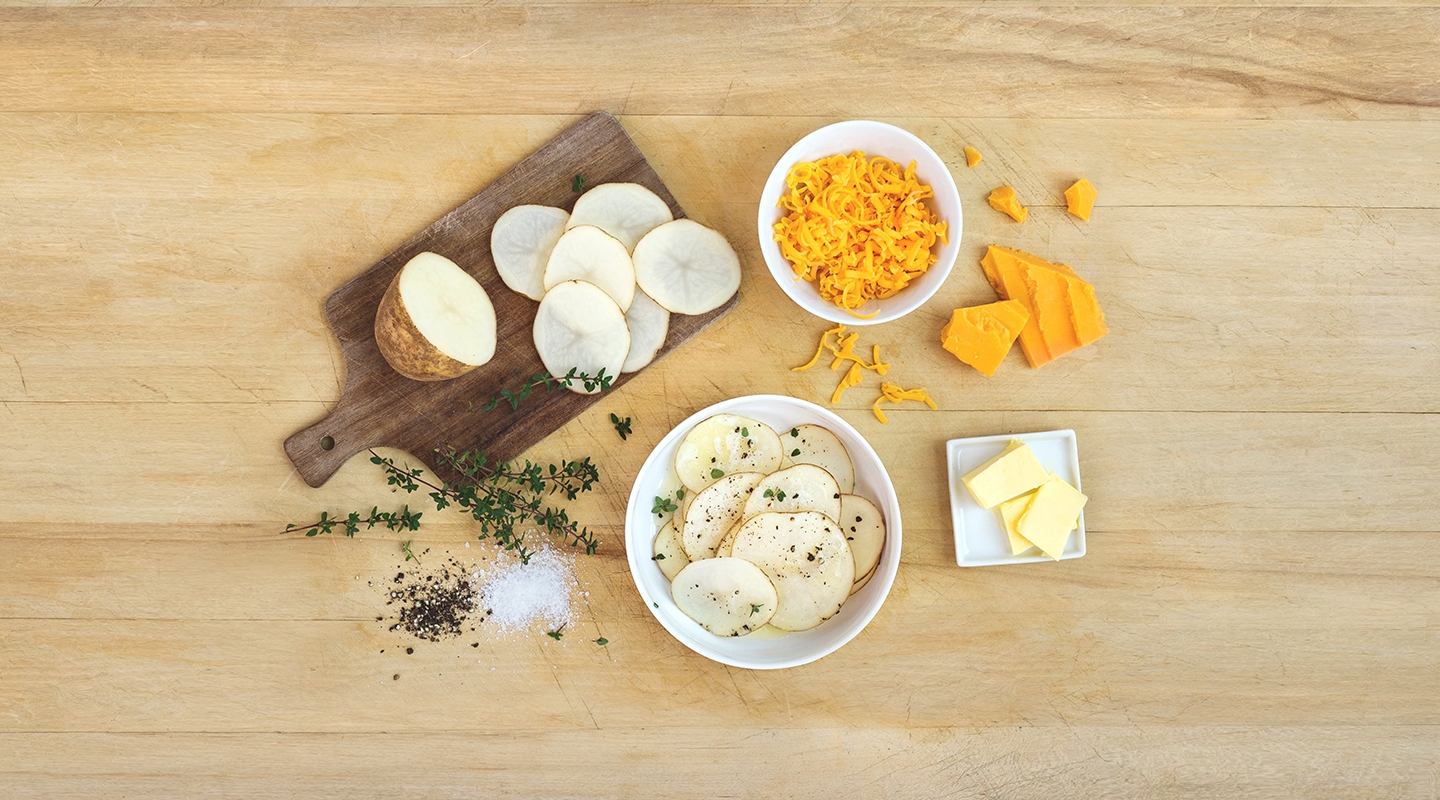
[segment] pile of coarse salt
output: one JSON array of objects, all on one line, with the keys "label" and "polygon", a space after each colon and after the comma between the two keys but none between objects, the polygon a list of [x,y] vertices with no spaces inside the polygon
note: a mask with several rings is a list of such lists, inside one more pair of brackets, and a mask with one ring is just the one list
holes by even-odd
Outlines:
[{"label": "pile of coarse salt", "polygon": [[486,574],[474,573],[475,582],[481,585],[478,595],[478,605],[491,623],[501,632],[529,630],[538,624],[550,631],[558,630],[573,621],[573,595],[578,586],[574,572],[573,559],[548,547],[542,547],[531,555],[529,563],[525,564],[511,553],[504,552]]}]

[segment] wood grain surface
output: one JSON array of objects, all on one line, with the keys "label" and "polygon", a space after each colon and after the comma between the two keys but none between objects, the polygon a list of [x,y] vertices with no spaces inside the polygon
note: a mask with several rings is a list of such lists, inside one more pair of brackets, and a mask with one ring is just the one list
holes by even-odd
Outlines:
[{"label": "wood grain surface", "polygon": [[[539,304],[507,287],[498,274],[489,247],[495,221],[508,209],[521,205],[544,205],[571,209],[578,197],[575,184],[633,183],[655,192],[670,208],[673,218],[684,218],[684,212],[613,116],[602,112],[588,116],[555,137],[474,196],[424,229],[391,253],[332,293],[325,301],[325,314],[345,356],[345,386],[335,406],[325,418],[286,438],[285,451],[310,486],[321,486],[351,455],[383,445],[409,451],[432,471],[438,468],[435,450],[443,445],[459,451],[478,450],[494,461],[509,461],[595,403],[599,395],[540,388],[519,407],[500,406],[487,412],[484,408],[506,390],[516,393],[544,369],[531,332]],[[381,354],[374,335],[378,306],[393,278],[410,259],[427,250],[447,257],[480,281],[495,309],[497,346],[492,361],[454,380],[421,383],[398,375]],[[738,294],[703,315],[671,315],[666,339],[653,358],[659,360],[736,306]],[[637,372],[611,376],[614,390],[630,380]]]},{"label": "wood grain surface", "polygon": [[[1440,11],[1433,2],[1293,3],[778,2],[766,3],[167,2],[0,2],[0,486],[0,798],[879,797],[1440,798],[1440,157]],[[425,643],[387,630],[383,581],[406,569],[401,540],[426,560],[490,558],[467,517],[427,511],[421,531],[303,538],[279,532],[316,515],[405,503],[363,457],[349,460],[318,490],[297,474],[281,442],[333,411],[349,374],[324,312],[327,297],[596,109],[610,111],[687,215],[724,233],[745,270],[736,309],[524,452],[533,461],[591,457],[602,471],[599,489],[566,506],[603,540],[596,556],[576,555],[575,622],[557,642],[538,630]],[[621,524],[632,479],[654,443],[698,407],[760,391],[827,402],[838,373],[798,371],[826,324],[801,313],[771,280],[759,256],[755,203],[772,164],[798,137],[831,121],[876,117],[918,134],[950,165],[966,209],[959,262],[937,297],[905,319],[861,331],[894,364],[887,380],[928,389],[941,408],[895,407],[886,426],[872,417],[873,375],[834,408],[871,442],[894,477],[907,528],[898,578],[884,607],[860,636],[833,655],[796,669],[759,673],[719,666],[684,649],[645,610],[628,571]],[[947,438],[1070,427],[1076,429],[1087,494],[1087,557],[1057,564],[967,569],[955,567],[943,453]],[[987,380],[940,349],[937,333],[953,308],[994,299],[976,262],[991,243],[1067,262],[1095,286],[1112,333],[1036,371],[1016,352]],[[1068,216],[1060,192],[1081,175],[1100,190],[1090,222]],[[986,207],[986,193],[1011,184],[1032,212],[1020,225]],[[634,417],[634,435],[621,442],[608,414]],[[986,159],[966,169],[967,144]]]}]

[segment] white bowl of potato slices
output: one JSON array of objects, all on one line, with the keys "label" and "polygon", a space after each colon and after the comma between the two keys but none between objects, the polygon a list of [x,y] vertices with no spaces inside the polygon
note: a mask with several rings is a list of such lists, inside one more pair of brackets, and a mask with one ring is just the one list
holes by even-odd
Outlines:
[{"label": "white bowl of potato slices", "polygon": [[877,454],[852,426],[831,412],[806,401],[779,395],[754,395],[727,400],[698,412],[666,434],[642,466],[631,494],[626,517],[626,544],[630,567],[640,595],[660,623],[685,646],[715,661],[752,670],[800,666],[833,652],[857,636],[880,609],[893,583],[901,552],[901,518],[893,484]]}]

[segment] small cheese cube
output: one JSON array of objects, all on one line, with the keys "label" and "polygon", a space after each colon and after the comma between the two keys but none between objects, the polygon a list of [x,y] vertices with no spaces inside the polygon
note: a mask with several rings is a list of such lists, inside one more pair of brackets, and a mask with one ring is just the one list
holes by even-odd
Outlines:
[{"label": "small cheese cube", "polygon": [[998,508],[1008,537],[1012,555],[1018,555],[1027,550],[1035,546],[1019,534],[1017,527],[1018,520],[1025,512],[1034,496],[1034,491],[1001,503]]},{"label": "small cheese cube", "polygon": [[967,145],[963,150],[967,163],[967,167],[973,168],[980,163],[983,158],[982,154],[976,149]]},{"label": "small cheese cube", "polygon": [[1097,194],[1095,187],[1087,179],[1081,178],[1063,193],[1067,202],[1067,210],[1073,215],[1088,222]]},{"label": "small cheese cube", "polygon": [[1034,489],[1047,481],[1049,474],[1036,458],[1028,446],[1014,439],[1006,449],[962,478],[962,482],[975,500],[983,508],[990,509],[1003,502]]},{"label": "small cheese cube", "polygon": [[1017,222],[1024,222],[1028,214],[1028,210],[1020,204],[1015,191],[1012,187],[1005,186],[996,189],[991,192],[987,199],[990,205],[995,209],[1010,216]]},{"label": "small cheese cube", "polygon": [[1054,559],[1059,560],[1072,530],[1076,527],[1078,515],[1089,498],[1053,474],[1039,488],[1017,523],[1017,533],[1040,548],[1044,553]]}]

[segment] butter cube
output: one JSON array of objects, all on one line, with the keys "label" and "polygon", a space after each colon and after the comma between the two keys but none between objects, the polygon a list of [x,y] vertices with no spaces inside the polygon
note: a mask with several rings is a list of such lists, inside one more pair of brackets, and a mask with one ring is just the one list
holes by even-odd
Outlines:
[{"label": "butter cube", "polygon": [[963,477],[962,482],[975,500],[983,508],[990,509],[1003,502],[1035,489],[1048,480],[1049,474],[1036,458],[1028,446],[1018,440],[1012,440],[1009,446],[998,455]]},{"label": "butter cube", "polygon": [[1012,555],[1018,555],[1035,546],[1019,534],[1017,527],[1018,521],[1027,509],[1035,494],[1031,492],[1001,503],[998,507],[1001,518],[1008,537]]},{"label": "butter cube", "polygon": [[1038,547],[1047,555],[1059,561],[1070,533],[1077,525],[1079,513],[1089,499],[1085,495],[1059,478],[1052,475],[1037,490],[1024,512],[1019,518],[1016,526],[1018,534]]}]

